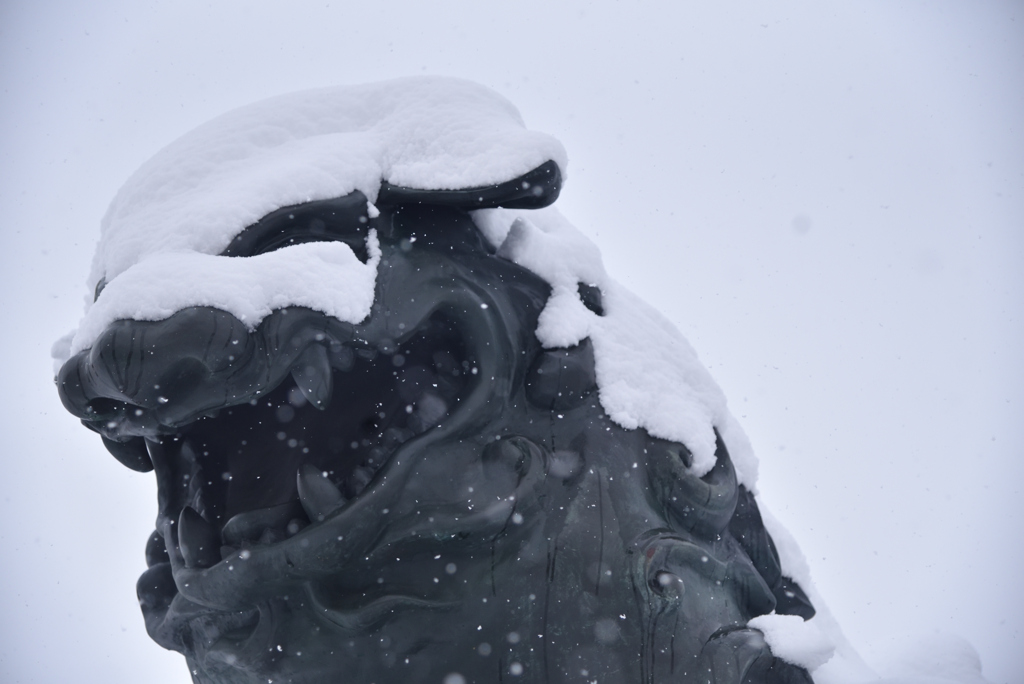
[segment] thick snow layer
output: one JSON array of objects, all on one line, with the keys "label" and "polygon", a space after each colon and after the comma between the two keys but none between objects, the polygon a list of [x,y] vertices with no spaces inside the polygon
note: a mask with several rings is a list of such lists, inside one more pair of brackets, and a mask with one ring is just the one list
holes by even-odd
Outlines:
[{"label": "thick snow layer", "polygon": [[468,81],[435,77],[416,77],[358,86],[328,88],[289,94],[246,106],[210,121],[167,146],[144,165],[124,184],[105,215],[91,276],[91,286],[103,278],[110,281],[151,254],[174,251],[219,254],[239,231],[275,209],[308,201],[340,197],[359,189],[373,202],[383,181],[418,189],[460,189],[508,181],[552,159],[566,175],[566,154],[560,143],[548,135],[527,130],[514,106],[493,91]]},{"label": "thick snow layer", "polygon": [[[598,249],[553,207],[531,211],[497,209],[474,211],[474,219],[488,240],[498,247],[498,253],[546,279],[553,291],[539,319],[537,337],[547,347],[573,346],[589,336],[594,348],[600,401],[607,414],[619,425],[630,429],[642,427],[655,436],[684,443],[693,453],[693,472],[702,476],[715,464],[715,428],[722,434],[734,463],[739,481],[754,490],[758,466],[749,442],[727,408],[724,395],[699,360],[695,351],[670,321],[606,275]],[[602,291],[604,316],[585,308],[578,294],[579,283],[598,286]]]},{"label": "thick snow layer", "polygon": [[756,617],[748,622],[748,626],[760,630],[774,655],[787,662],[813,671],[819,668],[832,658],[835,648],[831,640],[820,630],[816,618],[806,621],[801,617],[793,615],[781,615],[773,613]]},{"label": "thick snow layer", "polygon": [[347,244],[336,242],[301,243],[249,258],[232,258],[189,252],[172,252],[153,255],[125,271],[108,285],[82,321],[68,351],[73,354],[89,346],[110,323],[119,319],[162,320],[187,307],[208,306],[227,311],[252,328],[274,310],[289,306],[306,306],[349,323],[358,323],[369,315],[374,298],[376,276],[380,253],[375,231],[371,230],[367,242],[369,260],[363,264]]}]

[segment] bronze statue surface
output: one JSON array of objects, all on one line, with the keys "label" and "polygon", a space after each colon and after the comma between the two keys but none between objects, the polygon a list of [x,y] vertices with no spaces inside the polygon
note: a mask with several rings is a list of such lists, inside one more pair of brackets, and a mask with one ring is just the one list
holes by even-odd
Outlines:
[{"label": "bronze statue surface", "polygon": [[[714,454],[610,415],[601,376],[603,348],[588,336],[561,345],[539,339],[556,295],[596,322],[608,315],[605,283],[553,279],[517,257],[515,242],[529,238],[529,214],[557,200],[565,161],[548,159],[529,169],[484,185],[423,187],[378,177],[376,186],[276,207],[234,231],[226,245],[205,246],[207,261],[279,268],[267,255],[295,255],[328,242],[344,252],[346,269],[373,277],[368,312],[339,317],[296,295],[278,300],[256,321],[206,300],[157,315],[117,315],[77,348],[61,368],[57,383],[63,403],[129,468],[157,473],[160,509],[137,590],[148,632],[162,646],[184,653],[196,682],[643,682],[810,682],[806,670],[775,657],[750,619],[773,612],[810,618],[815,612],[798,584],[785,577],[751,491],[738,480],[720,424],[703,420]],[[96,305],[123,295],[125,283],[146,273],[123,270],[97,276]],[[492,240],[479,211],[521,209],[503,241]]]}]

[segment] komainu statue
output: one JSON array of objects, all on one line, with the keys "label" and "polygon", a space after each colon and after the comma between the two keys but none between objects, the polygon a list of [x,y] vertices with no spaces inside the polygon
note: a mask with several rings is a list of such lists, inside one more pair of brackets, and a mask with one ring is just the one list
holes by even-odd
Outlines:
[{"label": "komainu statue", "polygon": [[62,403],[128,468],[157,474],[159,510],[137,590],[147,630],[156,643],[184,654],[196,683],[434,683],[806,683],[809,671],[771,651],[765,631],[747,623],[761,615],[802,621],[815,614],[807,595],[783,570],[754,498],[750,449],[717,388],[675,328],[605,275],[596,248],[552,208],[565,177],[565,152],[553,138],[526,129],[512,105],[490,91],[462,81],[422,78],[300,93],[248,106],[205,125],[160,152],[128,181],[106,215],[91,278],[96,296],[76,332],[57,345]]}]

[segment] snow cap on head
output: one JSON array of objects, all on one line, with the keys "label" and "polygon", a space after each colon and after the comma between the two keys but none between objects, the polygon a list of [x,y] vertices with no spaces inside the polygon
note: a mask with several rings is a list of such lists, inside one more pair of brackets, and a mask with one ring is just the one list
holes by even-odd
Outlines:
[{"label": "snow cap on head", "polygon": [[203,125],[164,148],[140,168],[119,191],[102,221],[100,242],[93,263],[90,288],[102,279],[109,281],[152,254],[178,251],[219,254],[237,233],[275,209],[314,200],[342,197],[358,189],[373,202],[383,181],[406,189],[455,190],[490,185],[511,180],[553,160],[564,178],[567,161],[564,148],[551,136],[527,130],[515,106],[488,88],[463,80],[437,77],[411,77],[379,83],[304,91],[276,97],[232,111]]},{"label": "snow cap on head", "polygon": [[[342,242],[298,244],[244,259],[220,256],[242,230],[280,208],[362,192],[371,203],[419,202],[427,190],[431,201],[467,208],[467,195],[474,206],[535,207],[553,201],[566,164],[565,150],[553,137],[527,130],[514,106],[486,88],[462,80],[418,77],[366,85],[306,91],[266,100],[221,116],[172,143],[143,165],[119,192],[105,216],[92,274],[93,284],[105,279],[103,294],[89,308],[76,334],[53,349],[60,362],[92,345],[109,324],[118,319],[161,320],[189,306],[209,306],[227,311],[252,328],[274,309],[302,305],[350,323],[360,323],[372,309],[380,252],[375,233],[370,230],[365,264]],[[593,344],[600,401],[609,418],[627,429],[643,428],[656,437],[683,443],[692,452],[692,472],[701,477],[716,464],[716,430],[728,447],[739,481],[753,490],[757,465],[746,437],[728,411],[723,394],[673,325],[606,275],[598,248],[554,209],[534,210],[498,208],[473,211],[474,221],[499,254],[547,280],[553,291],[538,320],[537,337],[546,348],[570,347],[589,337]],[[518,191],[548,193],[531,199],[476,204],[477,196]],[[598,293],[599,305],[584,300],[583,292]]]}]

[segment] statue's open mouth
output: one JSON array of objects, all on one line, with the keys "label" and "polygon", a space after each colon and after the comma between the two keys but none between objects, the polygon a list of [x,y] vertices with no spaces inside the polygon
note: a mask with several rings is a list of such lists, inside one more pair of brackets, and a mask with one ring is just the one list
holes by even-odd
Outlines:
[{"label": "statue's open mouth", "polygon": [[[149,570],[139,579],[139,595],[152,637],[176,650],[184,622],[219,636],[257,630],[257,610],[265,596],[287,593],[304,583],[332,577],[394,536],[406,534],[416,518],[401,517],[403,484],[432,446],[479,433],[503,403],[492,401],[495,392],[507,392],[520,365],[507,360],[523,358],[527,327],[510,331],[500,312],[509,308],[501,289],[481,286],[464,259],[446,271],[425,267],[436,255],[418,255],[400,235],[386,239],[373,313],[361,324],[349,324],[300,306],[276,310],[251,331],[230,313],[207,307],[187,308],[161,321],[115,321],[92,346],[66,362],[58,379],[64,405],[103,437],[109,451],[131,468],[156,471],[159,493],[157,524],[146,551]],[[356,588],[376,581],[355,571],[348,574]],[[542,303],[547,288],[529,279],[527,286]],[[495,277],[507,282],[524,276],[499,271]]]},{"label": "statue's open mouth", "polygon": [[349,346],[334,342],[315,354],[328,363],[299,364],[277,386],[246,401],[216,411],[181,427],[174,440],[181,440],[187,472],[176,473],[177,487],[168,497],[195,510],[220,529],[226,557],[237,547],[282,539],[361,494],[397,447],[443,422],[464,396],[476,367],[464,347],[454,324],[443,315],[435,315],[409,339],[399,344]]},{"label": "statue's open mouth", "polygon": [[[210,309],[186,310],[160,323],[121,321],[105,336],[105,350],[73,358],[62,375],[63,394],[88,427],[101,433],[109,449],[124,463],[141,470],[155,468],[159,489],[157,528],[147,548],[148,573],[140,580],[140,599],[152,608],[166,608],[182,588],[199,604],[236,604],[221,582],[225,572],[244,582],[242,566],[274,556],[290,568],[302,565],[298,557],[311,548],[324,549],[323,535],[353,549],[365,547],[359,543],[361,517],[355,509],[370,495],[394,454],[450,422],[480,386],[480,356],[468,347],[455,314],[435,311],[414,326],[405,337],[366,339],[367,329],[340,323],[310,310],[292,308],[276,312],[251,334],[231,323],[229,315]],[[186,356],[173,363],[146,357],[145,340],[166,340],[174,328],[191,328],[190,338],[212,340],[205,357]],[[361,505],[365,511],[386,512],[386,495]],[[218,372],[217,360],[234,347],[239,355]],[[331,529],[310,542],[311,526]],[[124,362],[115,368],[110,362],[121,350]]]}]

